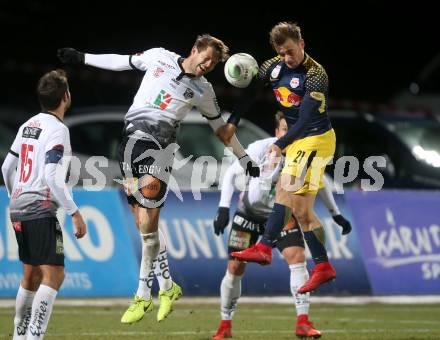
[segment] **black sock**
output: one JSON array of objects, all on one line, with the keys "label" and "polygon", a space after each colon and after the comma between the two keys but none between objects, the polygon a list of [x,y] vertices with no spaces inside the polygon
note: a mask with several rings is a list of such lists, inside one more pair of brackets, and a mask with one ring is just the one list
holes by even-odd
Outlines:
[{"label": "black sock", "polygon": [[304,232],[304,237],[306,241],[313,259],[314,263],[316,264],[324,262],[328,262],[328,258],[327,253],[325,246],[325,232],[323,227],[319,227],[314,229],[311,231]]},{"label": "black sock", "polygon": [[272,212],[269,217],[267,223],[265,231],[260,241],[259,242],[272,247],[273,243],[280,233],[284,227],[291,215],[291,209],[283,205],[275,203],[273,207]]}]

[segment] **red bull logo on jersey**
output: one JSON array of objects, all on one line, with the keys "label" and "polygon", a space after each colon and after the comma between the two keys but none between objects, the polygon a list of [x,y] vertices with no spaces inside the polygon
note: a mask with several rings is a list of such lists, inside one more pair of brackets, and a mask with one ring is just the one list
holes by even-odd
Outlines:
[{"label": "red bull logo on jersey", "polygon": [[288,88],[284,87],[274,88],[274,92],[277,100],[282,106],[286,107],[299,106],[303,98],[295,93],[290,91]]},{"label": "red bull logo on jersey", "polygon": [[170,103],[172,98],[170,93],[168,93],[164,90],[161,90],[154,102],[154,105],[158,106],[159,108],[163,110],[167,108],[167,107]]}]

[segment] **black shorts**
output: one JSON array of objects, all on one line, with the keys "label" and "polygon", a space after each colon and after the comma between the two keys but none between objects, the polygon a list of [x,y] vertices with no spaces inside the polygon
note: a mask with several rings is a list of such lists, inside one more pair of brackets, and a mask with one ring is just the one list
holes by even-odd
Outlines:
[{"label": "black shorts", "polygon": [[[128,203],[132,205],[139,205],[146,208],[158,207],[162,207],[168,191],[168,181],[171,173],[174,157],[174,153],[164,149],[158,144],[153,141],[130,137],[124,134],[118,150],[118,159],[122,175],[126,183],[130,183],[139,194],[133,195],[133,191],[128,192],[126,189]],[[157,180],[151,181],[152,177]]]},{"label": "black shorts", "polygon": [[64,255],[63,236],[60,224],[55,217],[48,217],[39,219],[17,222],[13,222],[16,237],[18,244],[19,258],[24,264],[35,265],[57,265],[64,266]]},{"label": "black shorts", "polygon": [[[238,251],[246,249],[256,243],[258,239],[264,232],[266,221],[257,220],[244,215],[245,214],[236,213],[233,218],[231,229],[228,240],[228,252],[229,254],[234,251]],[[296,246],[304,248],[304,240],[303,235],[298,225],[295,225],[295,227],[287,230],[283,230],[278,237],[275,245],[281,253],[286,248]]]}]

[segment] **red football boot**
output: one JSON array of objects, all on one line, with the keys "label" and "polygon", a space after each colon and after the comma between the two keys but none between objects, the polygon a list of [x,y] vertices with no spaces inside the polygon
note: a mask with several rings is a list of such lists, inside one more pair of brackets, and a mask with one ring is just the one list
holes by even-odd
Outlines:
[{"label": "red football boot", "polygon": [[256,244],[244,250],[230,253],[232,257],[241,261],[250,262],[254,262],[258,263],[262,265],[267,265],[271,263],[272,259],[272,247],[266,245],[261,243],[256,243]]},{"label": "red football boot", "polygon": [[300,294],[304,294],[312,291],[322,284],[332,280],[336,278],[336,272],[334,268],[330,262],[323,262],[319,263],[313,268],[311,277],[307,280],[305,284],[296,291]]},{"label": "red football boot", "polygon": [[219,339],[232,338],[232,330],[231,332],[232,324],[232,320],[221,320],[219,327],[215,335],[212,336],[212,339],[215,340]]},{"label": "red football boot", "polygon": [[304,314],[298,316],[297,321],[295,333],[297,337],[301,338],[312,337],[316,339],[321,337],[321,332],[313,327],[313,324],[308,320],[308,316]]}]

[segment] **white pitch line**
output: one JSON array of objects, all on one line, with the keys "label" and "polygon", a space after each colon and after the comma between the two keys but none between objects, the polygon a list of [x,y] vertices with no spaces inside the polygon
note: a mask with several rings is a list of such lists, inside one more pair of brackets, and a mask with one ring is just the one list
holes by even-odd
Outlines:
[{"label": "white pitch line", "polygon": [[[440,304],[440,295],[425,295],[421,296],[352,296],[348,297],[330,296],[311,296],[311,304],[330,304],[353,305],[358,305],[374,303],[393,304]],[[94,306],[98,307],[109,306],[128,306],[130,301],[129,298],[76,298],[58,298],[55,303],[56,306]],[[290,296],[266,297],[244,297],[240,297],[240,304],[257,304],[276,304],[293,305],[293,298]],[[184,297],[179,300],[179,304],[220,304],[219,297]],[[0,299],[0,308],[15,307],[15,299]]]}]

